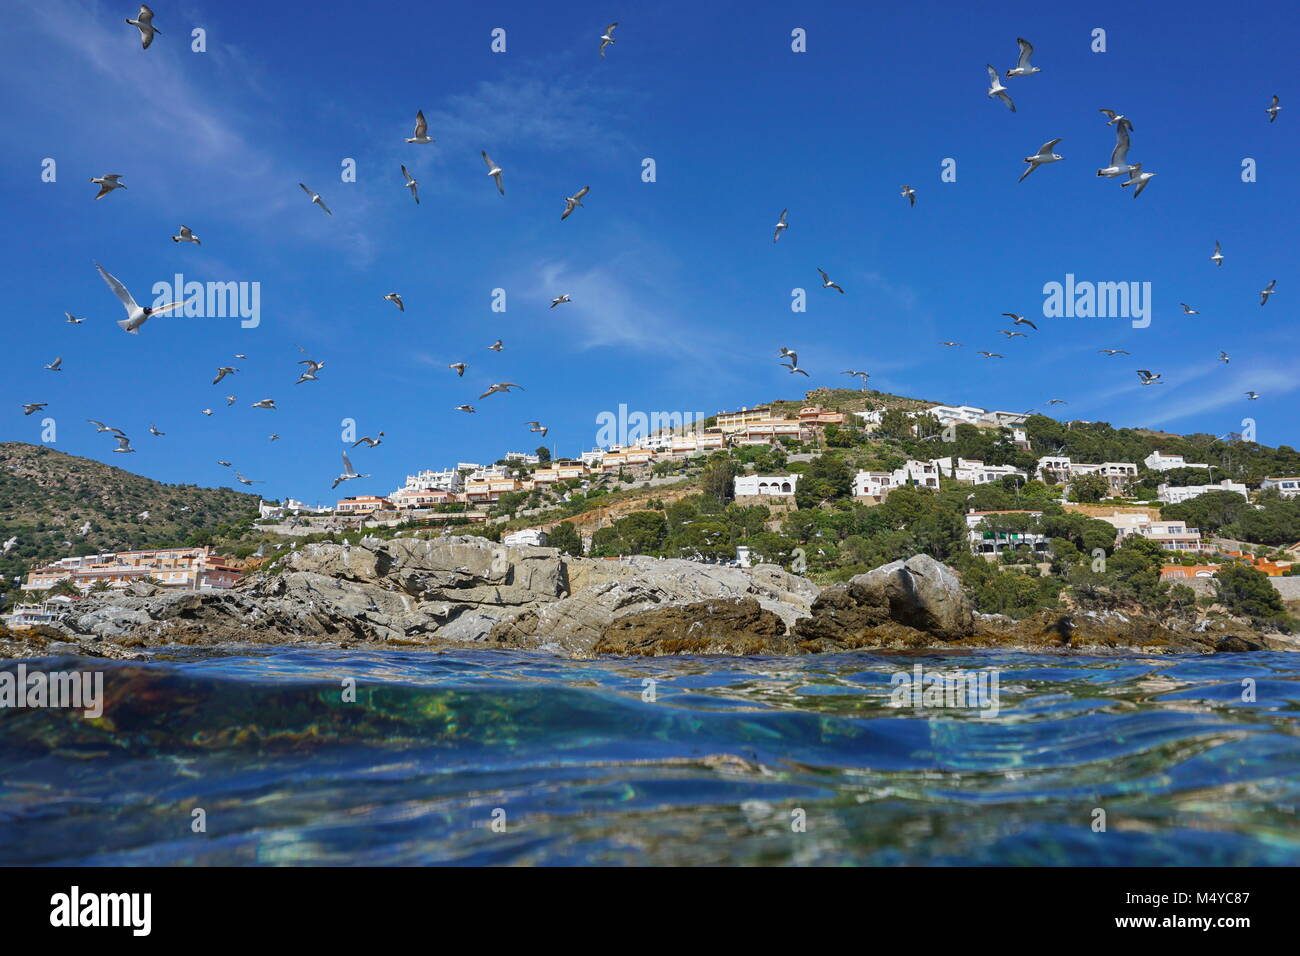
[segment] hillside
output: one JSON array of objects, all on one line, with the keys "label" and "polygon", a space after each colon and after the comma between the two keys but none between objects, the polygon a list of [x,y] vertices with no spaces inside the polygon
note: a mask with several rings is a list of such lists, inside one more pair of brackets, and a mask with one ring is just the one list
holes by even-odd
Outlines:
[{"label": "hillside", "polygon": [[[0,558],[0,571],[7,586],[35,562],[76,554],[167,545],[183,545],[223,526],[241,523],[256,517],[258,496],[225,489],[210,489],[189,485],[168,485],[95,461],[24,443],[0,443],[0,542],[16,536],[16,544]],[[91,523],[85,534],[79,532],[87,520]],[[137,517],[148,510],[148,519]]]}]

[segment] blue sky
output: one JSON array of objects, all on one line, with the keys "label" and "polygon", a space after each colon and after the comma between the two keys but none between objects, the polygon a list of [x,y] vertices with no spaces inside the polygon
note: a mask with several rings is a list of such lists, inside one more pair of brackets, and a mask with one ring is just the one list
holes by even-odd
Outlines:
[{"label": "blue sky", "polygon": [[[348,493],[388,493],[408,473],[537,447],[523,421],[540,418],[558,455],[593,447],[601,410],[711,412],[850,381],[840,369],[866,369],[879,389],[946,402],[1022,410],[1062,397],[1068,417],[1223,434],[1253,417],[1259,442],[1298,445],[1294,259],[1300,93],[1292,84],[1298,15],[1293,4],[1129,4],[1047,5],[740,3],[430,5],[367,3],[363,17],[301,2],[156,2],[157,40],[141,51],[130,2],[35,0],[8,5],[0,49],[7,122],[0,126],[9,355],[4,439],[39,442],[41,415],[22,416],[20,402],[49,402],[60,451],[101,459],[164,481],[229,484],[228,459],[266,495],[333,501],[343,418],[386,442],[352,457],[373,479],[351,483]],[[261,283],[261,324],[242,329],[237,318],[155,317],[134,337],[114,325],[124,315],[91,263],[99,261],[141,298],[179,271],[189,280]],[[1154,321],[1142,330],[1122,318],[1042,318],[1045,282],[1078,280],[1151,282]],[[1097,175],[1115,140],[1098,108],[1121,110],[1135,123],[1130,159],[1158,174],[1140,198]],[[1017,35],[1034,42],[1039,75],[1007,80],[1017,113],[988,98],[985,65],[1014,66]],[[1064,159],[1016,184],[1025,157],[1056,136]],[[118,456],[86,417],[123,428],[140,451]],[[1021,312],[1040,325],[1028,339],[1004,340],[1002,312]],[[299,345],[326,364],[318,382],[295,386]],[[486,148],[505,170],[506,197],[498,196],[477,153]],[[90,177],[113,172],[129,185],[96,203]],[[404,144],[421,107],[437,144]],[[561,223],[562,197],[589,184],[586,206]],[[775,354],[794,346],[811,379],[786,373]],[[486,384],[517,381],[525,391],[478,400]],[[618,43],[600,60],[597,37],[616,18]],[[401,162],[420,180],[421,206],[402,188]],[[1142,389],[1133,369],[1159,370],[1168,384]],[[335,215],[312,208],[297,183],[319,190]],[[203,239],[202,247],[169,241],[182,222]],[[774,246],[771,228],[785,206],[791,226]],[[207,30],[207,53],[190,52],[192,28]],[[807,53],[791,53],[791,29],[807,30]],[[790,311],[793,288],[807,289],[807,313]],[[214,369],[230,363],[241,372],[213,387]],[[819,265],[848,292],[819,289]],[[495,27],[506,29],[507,53],[490,52]],[[642,158],[656,160],[657,182],[641,182]],[[1273,125],[1264,111],[1275,92],[1285,108]],[[344,158],[357,161],[357,182],[339,180]],[[1261,309],[1257,292],[1275,278],[1278,293]],[[956,182],[939,181],[943,159],[956,160]],[[57,160],[57,182],[41,181],[44,158]],[[1244,158],[1256,160],[1257,182],[1240,181]],[[405,314],[380,298],[394,289],[406,298]],[[506,289],[507,311],[491,311],[494,288]],[[1089,49],[1096,28],[1106,29],[1107,52]],[[1227,258],[1221,269],[1207,260],[1217,238]],[[918,190],[915,209],[898,195],[904,182]],[[1097,348],[1128,348],[1133,356],[1097,356]],[[248,407],[271,396],[279,411]],[[445,365],[469,362],[462,380]],[[62,354],[64,372],[41,369]],[[548,311],[560,292],[574,302]],[[89,321],[65,325],[65,309]]]}]

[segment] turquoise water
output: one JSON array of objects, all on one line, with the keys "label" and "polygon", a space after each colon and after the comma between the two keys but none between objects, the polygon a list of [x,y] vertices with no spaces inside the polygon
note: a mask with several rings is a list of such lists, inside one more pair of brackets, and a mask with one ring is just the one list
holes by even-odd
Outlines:
[{"label": "turquoise water", "polygon": [[[370,652],[250,648],[232,656],[183,655],[146,664],[103,663],[106,706],[100,721],[65,710],[0,710],[0,864],[795,864],[1300,865],[1300,655],[1276,653],[1185,657],[1064,657],[1007,653],[573,661],[517,652]],[[919,663],[926,669],[997,669],[1000,712],[990,719],[971,709],[891,707],[891,674]],[[88,667],[88,661],[65,658],[38,662],[48,670]],[[342,701],[343,679],[357,680],[356,702]],[[191,832],[196,807],[206,813],[206,833]],[[1095,808],[1106,811],[1106,831],[1093,832]],[[1255,702],[1242,701],[1245,678],[1254,680]]]}]

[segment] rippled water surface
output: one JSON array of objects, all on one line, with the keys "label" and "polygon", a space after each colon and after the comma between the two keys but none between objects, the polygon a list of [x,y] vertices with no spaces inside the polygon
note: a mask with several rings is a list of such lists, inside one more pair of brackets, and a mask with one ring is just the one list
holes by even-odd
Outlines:
[{"label": "rippled water surface", "polygon": [[[1300,655],[1279,653],[1149,658],[1086,658],[1011,654],[570,661],[516,652],[364,652],[257,648],[232,656],[178,656],[146,664],[105,663],[105,715],[97,721],[66,710],[0,710],[0,864],[797,864],[1300,865]],[[963,708],[921,710],[891,706],[891,674],[920,664],[927,669],[997,669],[1001,710],[993,719]],[[26,665],[59,670],[92,666],[84,660],[52,659]],[[341,699],[344,678],[357,680],[356,702]],[[195,808],[206,812],[206,833],[190,830]],[[1106,832],[1093,832],[1096,807],[1106,811]],[[1253,678],[1255,701],[1242,701],[1244,679]],[[504,833],[491,823],[504,810]]]}]

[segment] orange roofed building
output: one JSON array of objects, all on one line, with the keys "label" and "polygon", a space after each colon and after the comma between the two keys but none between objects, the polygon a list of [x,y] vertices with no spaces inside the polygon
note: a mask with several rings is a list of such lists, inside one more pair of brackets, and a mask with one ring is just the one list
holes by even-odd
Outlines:
[{"label": "orange roofed building", "polygon": [[54,564],[30,570],[21,589],[29,591],[45,590],[65,581],[84,592],[102,583],[113,589],[124,588],[137,581],[147,578],[164,587],[182,590],[201,590],[230,588],[238,582],[243,573],[226,558],[213,553],[210,547],[194,547],[113,552],[62,559]]}]

